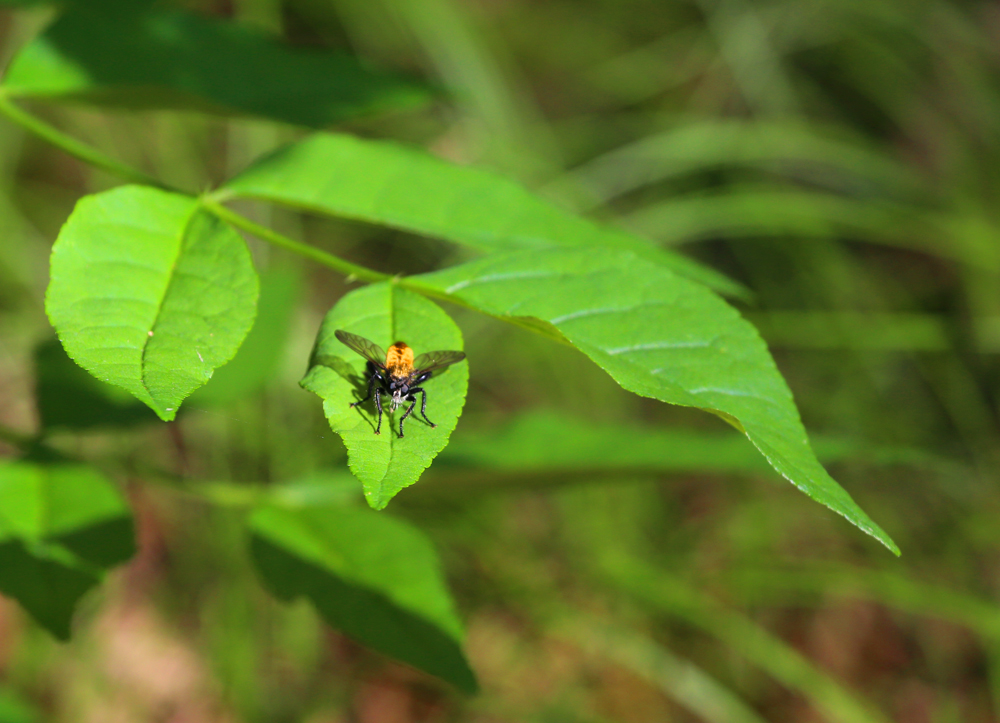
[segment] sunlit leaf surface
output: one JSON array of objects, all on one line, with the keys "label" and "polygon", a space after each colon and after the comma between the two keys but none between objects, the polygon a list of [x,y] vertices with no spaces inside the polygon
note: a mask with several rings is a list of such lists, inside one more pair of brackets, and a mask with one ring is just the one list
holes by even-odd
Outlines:
[{"label": "sunlit leaf surface", "polygon": [[333,334],[339,328],[366,338],[386,349],[396,341],[405,341],[418,354],[439,350],[462,350],[463,344],[459,328],[437,305],[418,295],[389,283],[380,283],[356,290],[343,297],[324,319],[313,355],[313,365],[301,384],[324,400],[324,411],[332,429],[341,436],[347,449],[350,469],[363,482],[365,498],[374,509],[381,509],[400,490],[416,481],[438,453],[446,446],[464,405],[468,381],[468,367],[464,361],[438,372],[423,385],[427,395],[427,415],[437,426],[433,429],[419,415],[419,406],[406,420],[403,439],[397,436],[400,419],[406,408],[402,406],[390,415],[388,403],[383,396],[384,413],[380,435],[375,434],[378,416],[373,399],[351,409],[350,404],[363,398],[368,390],[364,358],[340,342]]},{"label": "sunlit leaf surface", "polygon": [[492,257],[411,279],[410,283],[453,297],[480,310],[563,337],[586,354],[627,390],[669,403],[700,408],[714,412],[742,430],[775,469],[812,498],[834,510],[897,553],[895,544],[824,470],[811,449],[790,392],[756,330],[716,295],[628,252],[574,249],[512,254]]},{"label": "sunlit leaf surface", "polygon": [[335,506],[313,506],[296,509],[262,507],[250,518],[252,551],[259,572],[267,587],[278,597],[288,600],[303,596],[309,599],[327,622],[359,642],[448,681],[467,692],[476,691],[476,680],[460,648],[463,634],[432,546],[420,531],[399,520],[367,510]]},{"label": "sunlit leaf surface", "polygon": [[288,269],[271,269],[261,274],[258,312],[253,325],[234,358],[215,373],[209,383],[200,389],[188,400],[189,404],[211,406],[228,404],[253,393],[274,379],[282,362],[301,282],[298,274]]},{"label": "sunlit leaf surface", "polygon": [[257,278],[246,245],[234,230],[200,210],[195,199],[145,187],[127,186],[82,199],[62,229],[53,248],[46,310],[69,356],[96,377],[126,389],[168,421],[174,418],[182,400],[211,377],[214,370],[232,358],[253,322],[258,290]]},{"label": "sunlit leaf surface", "polygon": [[744,293],[742,287],[718,273],[680,255],[657,248],[645,239],[595,224],[533,194],[515,182],[484,170],[452,164],[419,150],[394,143],[364,140],[348,135],[318,134],[286,147],[261,160],[225,185],[237,196],[269,200],[317,212],[370,222],[467,245],[486,252],[561,246],[594,246],[626,249],[725,293]]}]

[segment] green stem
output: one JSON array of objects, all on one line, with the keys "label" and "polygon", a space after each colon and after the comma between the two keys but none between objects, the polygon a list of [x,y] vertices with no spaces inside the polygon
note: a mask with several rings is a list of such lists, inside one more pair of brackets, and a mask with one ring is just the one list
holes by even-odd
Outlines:
[{"label": "green stem", "polygon": [[[334,255],[288,237],[255,223],[224,206],[221,201],[227,200],[230,194],[226,189],[201,197],[201,205],[217,217],[266,241],[289,250],[355,279],[371,283],[391,280],[424,295],[465,305],[439,290],[413,283],[349,262]],[[69,154],[95,167],[102,169],[127,181],[144,184],[177,193],[185,193],[157,179],[105,155],[92,147],[69,136],[20,108],[0,88],[0,114]]]},{"label": "green stem", "polygon": [[308,258],[351,277],[367,282],[375,282],[391,280],[392,276],[349,262],[334,255],[290,238],[252,221],[222,205],[209,196],[204,196],[201,200],[202,206],[219,218],[268,242]]},{"label": "green stem", "polygon": [[75,139],[23,110],[9,99],[6,94],[0,92],[0,112],[10,120],[69,154],[93,166],[106,171],[127,181],[149,185],[167,190],[176,190],[163,182],[139,170],[106,156],[90,146]]}]

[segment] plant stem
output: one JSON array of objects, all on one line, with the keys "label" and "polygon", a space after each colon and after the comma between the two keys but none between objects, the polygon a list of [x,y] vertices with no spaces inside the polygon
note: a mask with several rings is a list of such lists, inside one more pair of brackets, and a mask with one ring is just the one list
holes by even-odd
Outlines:
[{"label": "plant stem", "polygon": [[77,140],[23,110],[9,99],[6,94],[0,91],[0,112],[10,120],[76,158],[130,182],[145,184],[167,190],[176,191],[167,184],[141,171],[109,157],[88,145]]},{"label": "plant stem", "polygon": [[[222,205],[221,201],[226,200],[228,193],[224,190],[202,196],[201,206],[219,218],[268,242],[291,251],[353,278],[370,283],[393,280],[403,286],[425,295],[466,305],[439,290],[413,283],[349,262],[334,255],[290,238],[252,221]],[[178,193],[184,192],[138,170],[105,155],[92,147],[69,136],[20,108],[0,88],[0,113],[17,124],[76,158],[130,182],[139,183]]]},{"label": "plant stem", "polygon": [[283,235],[267,227],[260,225],[233,211],[209,197],[202,197],[201,202],[202,206],[222,220],[255,235],[270,243],[311,259],[319,263],[344,274],[366,282],[376,282],[390,280],[392,276],[349,262],[334,255]]}]

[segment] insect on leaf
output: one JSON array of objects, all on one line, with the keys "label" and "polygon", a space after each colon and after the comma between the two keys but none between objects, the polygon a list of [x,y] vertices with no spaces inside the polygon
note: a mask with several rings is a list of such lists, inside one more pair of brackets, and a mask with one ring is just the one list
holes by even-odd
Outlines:
[{"label": "insect on leaf", "polygon": [[350,469],[362,482],[366,499],[372,508],[381,509],[403,488],[414,483],[447,443],[464,405],[468,381],[468,364],[459,363],[437,373],[422,385],[427,393],[427,415],[437,426],[433,428],[418,416],[419,408],[406,420],[405,437],[397,437],[400,418],[408,407],[402,405],[392,414],[384,397],[381,434],[375,434],[378,417],[373,398],[352,409],[351,404],[363,398],[367,390],[366,359],[336,338],[335,331],[341,328],[385,348],[397,341],[405,341],[417,354],[441,349],[462,350],[462,336],[454,322],[433,302],[390,283],[379,283],[353,291],[342,298],[324,319],[313,354],[313,365],[300,384],[322,398],[326,415],[332,430],[341,436],[347,449]]}]

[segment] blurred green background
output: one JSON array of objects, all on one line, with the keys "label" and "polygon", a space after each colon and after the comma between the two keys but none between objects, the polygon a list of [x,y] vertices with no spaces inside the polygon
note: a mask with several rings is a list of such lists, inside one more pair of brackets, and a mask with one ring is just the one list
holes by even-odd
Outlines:
[{"label": "blurred green background", "polygon": [[[359,494],[315,398],[298,387],[321,316],[351,285],[338,275],[250,239],[263,279],[261,315],[244,352],[193,398],[176,423],[162,424],[128,406],[100,409],[55,344],[43,310],[49,248],[78,197],[119,183],[0,119],[0,454],[45,423],[57,448],[98,462],[126,488],[137,517],[140,553],[84,601],[71,643],[57,644],[8,601],[0,600],[0,723],[28,721],[710,721],[994,721],[1000,714],[1000,539],[998,403],[1000,324],[1000,5],[962,0],[617,0],[191,0],[180,5],[304,45],[347,50],[372,66],[426,82],[438,91],[435,102],[342,124],[342,131],[416,143],[448,159],[497,169],[571,209],[631,229],[727,273],[753,293],[736,304],[768,342],[830,472],[904,550],[900,559],[778,478],[745,442],[714,417],[631,396],[576,352],[520,330],[450,307],[465,335],[472,379],[466,411],[442,459],[389,507],[432,535],[468,630],[467,654],[484,690],[472,698],[364,649],[323,626],[306,602],[283,607],[265,594],[245,557],[235,511],[224,504],[244,486],[317,479],[326,493]],[[36,102],[30,108],[73,136],[179,187],[205,190],[301,130],[271,122]],[[249,204],[240,211],[321,248],[387,273],[420,273],[462,258],[443,242]],[[0,59],[3,63],[53,17],[53,8],[0,9]],[[222,503],[214,506],[163,479],[163,471],[203,486]]]}]

